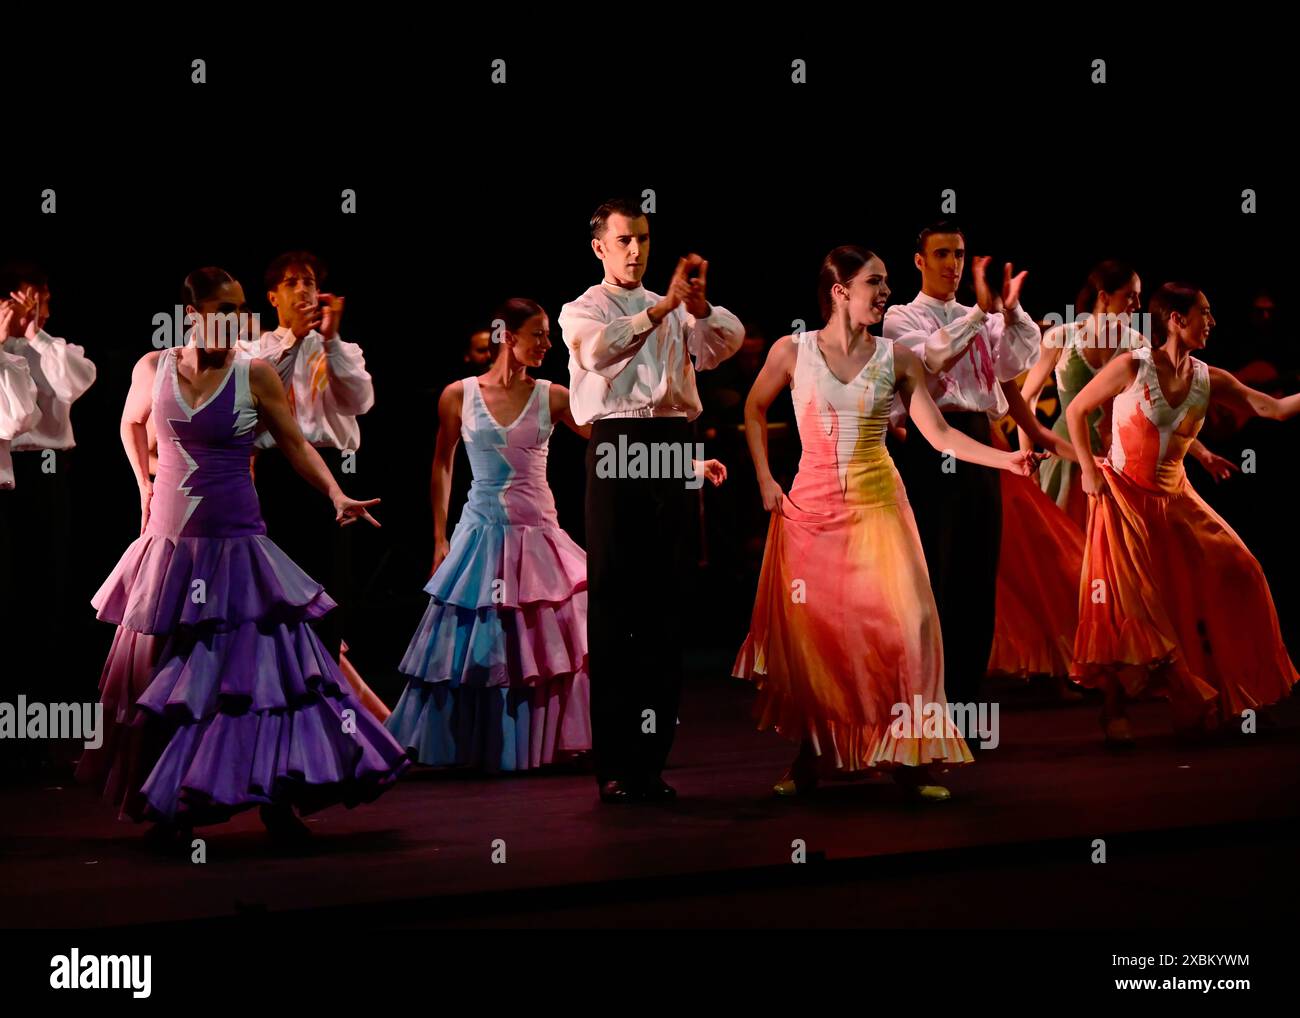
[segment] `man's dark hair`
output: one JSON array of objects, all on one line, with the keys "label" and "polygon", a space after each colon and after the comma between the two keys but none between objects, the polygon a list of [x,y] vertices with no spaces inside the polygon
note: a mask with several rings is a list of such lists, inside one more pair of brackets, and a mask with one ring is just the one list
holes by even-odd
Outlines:
[{"label": "man's dark hair", "polygon": [[296,250],[283,253],[275,258],[267,268],[264,279],[266,291],[276,290],[283,279],[286,271],[291,267],[309,268],[315,277],[318,287],[323,285],[327,272],[325,264],[319,257],[308,251]]},{"label": "man's dark hair", "polygon": [[9,261],[0,267],[0,296],[7,299],[10,292],[17,291],[22,284],[28,284],[38,289],[49,288],[48,274],[36,263],[25,261]]},{"label": "man's dark hair", "polygon": [[960,225],[953,220],[943,219],[931,223],[922,229],[917,236],[915,249],[916,253],[924,255],[926,242],[930,236],[940,234],[956,234],[961,236],[964,244],[966,240],[964,232]]},{"label": "man's dark hair", "polygon": [[598,239],[604,235],[608,218],[613,214],[617,214],[632,218],[640,217],[646,215],[636,200],[625,197],[620,197],[603,202],[592,215],[590,222],[591,235],[593,239]]}]

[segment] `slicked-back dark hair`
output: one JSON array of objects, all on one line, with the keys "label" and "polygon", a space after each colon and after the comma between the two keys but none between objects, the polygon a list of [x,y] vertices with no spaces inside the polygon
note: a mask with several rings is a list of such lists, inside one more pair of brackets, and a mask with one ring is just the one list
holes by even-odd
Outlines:
[{"label": "slicked-back dark hair", "polygon": [[824,322],[830,323],[833,307],[833,300],[831,296],[831,288],[837,283],[846,285],[869,261],[876,257],[873,252],[859,245],[844,245],[831,250],[824,259],[819,274],[817,291],[820,311]]},{"label": "slicked-back dark hair", "polygon": [[198,307],[203,301],[209,300],[224,283],[236,282],[233,276],[223,269],[213,266],[208,266],[193,271],[185,279],[182,285],[182,305]]},{"label": "slicked-back dark hair", "polygon": [[604,202],[595,210],[590,221],[590,228],[592,239],[600,239],[605,232],[607,221],[611,215],[617,214],[632,218],[647,216],[637,201],[628,197],[617,197]]},{"label": "slicked-back dark hair", "polygon": [[1149,306],[1151,321],[1153,342],[1163,342],[1167,339],[1169,318],[1175,312],[1185,316],[1196,306],[1199,288],[1190,283],[1177,281],[1164,283],[1152,297]]},{"label": "slicked-back dark hair", "polygon": [[933,222],[925,227],[918,233],[915,244],[915,253],[924,255],[926,242],[930,236],[941,234],[956,234],[961,236],[964,244],[966,240],[964,230],[955,220],[947,219],[942,219]]},{"label": "slicked-back dark hair", "polygon": [[[539,303],[527,298],[515,297],[507,300],[497,308],[492,317],[493,322],[499,320],[503,322],[506,330],[513,333],[518,331],[531,318],[537,315],[545,313],[544,309]],[[494,359],[500,352],[500,348],[505,346],[504,342],[496,343],[496,348],[492,352]]]}]

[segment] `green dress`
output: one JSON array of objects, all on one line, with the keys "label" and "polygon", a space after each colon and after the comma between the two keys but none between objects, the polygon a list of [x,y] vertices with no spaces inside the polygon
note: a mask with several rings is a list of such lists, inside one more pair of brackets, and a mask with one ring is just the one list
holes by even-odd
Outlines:
[{"label": "green dress", "polygon": [[[1091,327],[1091,318],[1058,326],[1062,338],[1063,348],[1054,370],[1060,412],[1051,430],[1070,441],[1066,412],[1071,401],[1094,376],[1096,371],[1083,355],[1082,350],[1093,341],[1094,331]],[[1072,484],[1077,483],[1077,464],[1053,455],[1039,466],[1040,487],[1063,510],[1068,511],[1068,500]],[[1105,449],[1099,429],[1102,412],[1100,408],[1088,415],[1087,425],[1093,455],[1101,455]],[[1131,329],[1125,329],[1120,338],[1118,350],[1122,351],[1148,345],[1145,337]]]}]

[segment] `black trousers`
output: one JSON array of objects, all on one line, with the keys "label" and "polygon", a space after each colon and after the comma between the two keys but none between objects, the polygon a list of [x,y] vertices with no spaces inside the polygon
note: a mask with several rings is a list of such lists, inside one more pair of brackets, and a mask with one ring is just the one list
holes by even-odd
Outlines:
[{"label": "black trousers", "polygon": [[72,503],[71,476],[75,461],[75,450],[57,450],[47,456],[39,450],[12,453],[16,488],[0,493],[0,609],[5,620],[17,625],[20,619],[23,639],[48,648],[61,647],[66,653],[67,643],[62,637],[73,610],[84,616],[89,612],[88,597],[75,606],[69,603],[72,553]]},{"label": "black trousers", "polygon": [[597,783],[616,779],[635,784],[659,778],[674,740],[683,676],[684,609],[690,573],[688,532],[695,491],[686,487],[685,477],[641,478],[598,476],[603,449],[617,450],[621,435],[629,452],[638,444],[671,443],[685,449],[692,438],[686,418],[619,418],[594,421],[587,452],[586,522],[588,585],[588,631],[593,750]]},{"label": "black trousers", "polygon": [[[0,492],[0,662],[0,698],[11,701],[19,692],[39,703],[96,700],[93,644],[85,635],[97,625],[89,601],[94,589],[78,598],[72,598],[73,531],[72,526],[72,473],[75,450],[57,450],[48,458],[38,450],[12,453],[16,488]],[[51,741],[2,739],[0,743],[0,767],[5,775],[38,767],[51,757]]]},{"label": "black trousers", "polygon": [[[354,583],[353,548],[353,530],[358,526],[369,526],[363,522],[344,528],[335,522],[333,509],[325,497],[297,473],[277,447],[258,452],[255,462],[255,482],[262,514],[270,538],[305,572],[323,585],[338,607],[311,624],[331,655],[337,659],[350,617]],[[336,449],[318,448],[320,455],[344,491],[356,489],[356,476],[342,474],[342,453]]]},{"label": "black trousers", "polygon": [[[912,425],[906,442],[890,444],[918,526],[942,630],[946,697],[952,703],[978,703],[994,636],[996,585],[1002,526],[1001,488],[999,470],[950,459],[929,445]],[[944,413],[949,425],[988,445],[991,432],[988,416],[982,413]]]}]

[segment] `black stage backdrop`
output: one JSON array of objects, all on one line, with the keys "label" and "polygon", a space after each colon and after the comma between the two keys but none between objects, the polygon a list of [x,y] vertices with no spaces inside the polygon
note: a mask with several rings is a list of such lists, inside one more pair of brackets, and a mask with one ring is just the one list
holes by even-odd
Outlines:
[{"label": "black stage backdrop", "polygon": [[[382,498],[382,530],[362,535],[362,598],[353,656],[390,702],[398,687],[394,668],[420,615],[432,544],[428,483],[440,388],[468,372],[460,360],[467,338],[507,296],[531,296],[550,312],[554,345],[540,374],[567,384],[567,356],[555,320],[563,304],[600,279],[585,224],[597,203],[616,194],[655,192],[648,288],[662,290],[678,255],[696,250],[710,260],[710,299],[729,308],[769,344],[798,320],[817,326],[815,280],[822,256],[838,243],[866,243],[886,259],[895,301],[911,300],[919,282],[910,258],[916,229],[939,215],[943,189],[952,188],[971,251],[1030,270],[1023,303],[1036,317],[1065,314],[1090,265],[1105,257],[1124,257],[1139,269],[1147,296],[1168,279],[1190,279],[1207,291],[1219,320],[1207,358],[1230,366],[1252,294],[1268,288],[1294,335],[1294,217],[1272,149],[1279,125],[1254,61],[1211,84],[1192,66],[1160,70],[1128,50],[1111,54],[1108,86],[1090,85],[1087,52],[1023,53],[968,87],[897,52],[874,59],[870,73],[839,57],[812,57],[807,87],[790,86],[789,54],[746,54],[744,83],[739,65],[640,66],[626,92],[608,63],[595,75],[581,50],[564,59],[520,44],[505,47],[507,85],[490,85],[490,45],[426,67],[396,59],[381,81],[361,82],[359,69],[316,77],[308,96],[276,88],[251,56],[210,55],[208,85],[188,86],[188,61],[117,65],[111,92],[53,101],[78,129],[55,132],[41,149],[50,158],[19,160],[3,196],[3,256],[36,259],[50,270],[53,298],[49,332],[83,345],[99,367],[98,382],[73,409],[77,443],[74,604],[83,606],[84,633],[64,678],[89,696],[112,631],[94,622],[88,600],[138,530],[137,498],[116,429],[133,362],[150,349],[154,314],[172,310],[185,274],[215,263],[237,275],[268,328],[276,324],[260,279],[268,260],[287,248],[310,248],[329,264],[328,290],[347,297],[341,335],[363,346],[378,398],[364,419],[353,496]],[[696,436],[733,471],[728,486],[702,495],[704,581],[692,588],[693,644],[727,660],[744,637],[765,525],[737,422],[756,364],[737,360],[701,382],[706,408]],[[1300,605],[1287,530],[1296,425],[1262,422],[1220,444],[1223,455],[1254,447],[1259,471],[1218,488],[1192,463],[1193,481],[1240,531],[1267,570],[1293,654],[1300,657]],[[563,526],[582,543],[583,441],[562,428],[552,441],[551,476]],[[774,437],[774,454],[787,482],[798,459],[797,441]],[[40,214],[40,190],[56,188],[57,214]],[[355,188],[357,214],[341,213],[342,188]],[[1257,191],[1259,213],[1242,213],[1243,189]]]}]

